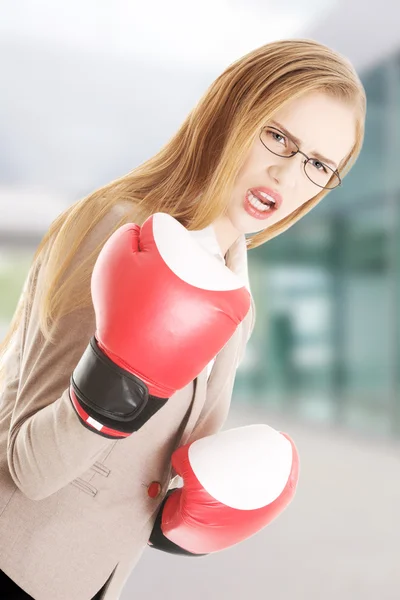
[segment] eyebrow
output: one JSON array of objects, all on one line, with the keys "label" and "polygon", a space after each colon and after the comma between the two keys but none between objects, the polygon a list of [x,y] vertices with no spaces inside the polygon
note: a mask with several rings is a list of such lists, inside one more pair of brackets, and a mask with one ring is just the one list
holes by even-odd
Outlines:
[{"label": "eyebrow", "polygon": [[[273,119],[270,123],[275,125],[284,133],[295,141],[299,147],[302,145],[302,141],[291,133],[282,125]],[[317,151],[313,151],[312,153],[311,151],[312,156],[316,158],[325,163],[329,163],[331,165],[337,170],[337,165],[331,160],[325,157],[318,152]]]}]

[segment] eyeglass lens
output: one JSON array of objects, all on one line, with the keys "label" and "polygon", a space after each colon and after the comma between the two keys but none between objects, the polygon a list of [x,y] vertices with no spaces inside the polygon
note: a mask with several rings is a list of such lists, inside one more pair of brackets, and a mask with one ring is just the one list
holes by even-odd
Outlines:
[{"label": "eyeglass lens", "polygon": [[[266,127],[262,129],[260,137],[264,146],[273,153],[279,156],[286,157],[290,157],[294,155],[298,149],[296,144],[287,136],[275,128]],[[312,158],[305,164],[305,171],[310,180],[317,185],[323,187],[333,188],[339,185],[340,179],[332,169],[317,159]]]}]

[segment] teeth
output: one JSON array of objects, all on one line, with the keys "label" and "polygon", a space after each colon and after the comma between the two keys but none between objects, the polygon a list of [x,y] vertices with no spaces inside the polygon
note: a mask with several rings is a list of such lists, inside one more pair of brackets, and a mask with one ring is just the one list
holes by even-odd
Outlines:
[{"label": "teeth", "polygon": [[266,193],[262,191],[259,191],[259,194],[264,198],[274,203],[275,205],[275,199]]},{"label": "teeth", "polygon": [[274,198],[268,194],[264,193],[266,192],[262,192],[259,190],[257,190],[260,195],[261,196],[270,202],[271,202],[275,205],[276,203]]},{"label": "teeth", "polygon": [[248,192],[247,196],[251,205],[255,208],[261,212],[265,212],[273,209],[269,206],[264,204],[250,192]]}]

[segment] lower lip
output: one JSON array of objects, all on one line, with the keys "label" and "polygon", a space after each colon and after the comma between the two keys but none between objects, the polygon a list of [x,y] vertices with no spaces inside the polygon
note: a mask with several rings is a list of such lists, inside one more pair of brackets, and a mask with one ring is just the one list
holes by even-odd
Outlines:
[{"label": "lower lip", "polygon": [[244,203],[244,208],[247,213],[251,216],[257,219],[262,220],[268,219],[270,217],[275,213],[277,209],[272,209],[263,212],[258,210],[251,205],[249,201],[246,192]]}]

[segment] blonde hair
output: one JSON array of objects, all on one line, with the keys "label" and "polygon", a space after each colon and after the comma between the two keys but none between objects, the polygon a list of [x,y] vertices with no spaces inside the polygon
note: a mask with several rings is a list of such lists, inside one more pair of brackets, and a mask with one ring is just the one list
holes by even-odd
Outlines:
[{"label": "blonde hair", "polygon": [[[130,172],[102,187],[72,205],[53,221],[34,254],[30,276],[38,269],[46,251],[48,257],[40,305],[40,328],[46,338],[51,339],[51,326],[56,319],[74,310],[91,305],[90,280],[94,263],[107,238],[122,224],[148,216],[159,211],[169,213],[190,230],[203,229],[226,211],[236,176],[259,128],[290,101],[306,93],[320,91],[350,104],[355,110],[356,139],[352,150],[339,166],[342,179],[356,161],[363,143],[366,106],[365,91],[353,67],[347,59],[326,46],[310,39],[290,39],[272,42],[250,52],[234,62],[213,82],[173,136],[155,155]],[[125,200],[132,204],[132,213],[128,212],[104,238],[98,246],[64,279],[65,274],[84,239],[113,206]],[[330,191],[322,188],[319,193],[289,215],[266,230],[247,237],[247,248],[254,248],[284,232],[312,209]],[[0,359],[4,354],[20,324],[24,306],[33,293],[22,293],[8,331],[0,347]]]}]

